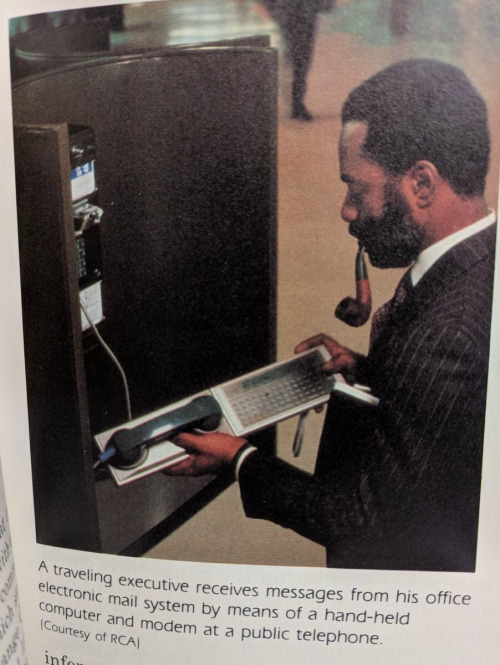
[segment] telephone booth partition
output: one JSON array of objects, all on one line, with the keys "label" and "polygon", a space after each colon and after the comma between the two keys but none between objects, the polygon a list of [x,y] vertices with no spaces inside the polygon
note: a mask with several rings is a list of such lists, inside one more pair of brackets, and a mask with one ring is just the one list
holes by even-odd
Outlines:
[{"label": "telephone booth partition", "polygon": [[[43,544],[140,556],[229,485],[231,478],[173,479],[159,473],[118,489],[103,471],[95,472],[93,435],[126,420],[123,384],[115,366],[90,331],[82,332],[71,189],[71,127],[89,128],[94,138],[96,187],[102,216],[99,226],[102,319],[97,328],[120,362],[128,379],[133,418],[274,360],[275,347],[276,171],[276,52],[268,47],[243,45],[180,49],[97,59],[21,79],[13,84],[17,191],[26,364],[37,538]],[[269,430],[258,437],[258,444],[272,449],[275,434]]]}]

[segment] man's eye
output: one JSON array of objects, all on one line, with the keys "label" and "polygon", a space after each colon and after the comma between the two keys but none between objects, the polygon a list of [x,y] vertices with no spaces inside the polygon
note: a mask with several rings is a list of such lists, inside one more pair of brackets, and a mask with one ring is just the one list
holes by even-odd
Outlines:
[{"label": "man's eye", "polygon": [[350,204],[353,205],[358,206],[356,205],[361,205],[362,201],[362,194],[360,193],[355,193],[349,192],[348,195],[348,199]]}]

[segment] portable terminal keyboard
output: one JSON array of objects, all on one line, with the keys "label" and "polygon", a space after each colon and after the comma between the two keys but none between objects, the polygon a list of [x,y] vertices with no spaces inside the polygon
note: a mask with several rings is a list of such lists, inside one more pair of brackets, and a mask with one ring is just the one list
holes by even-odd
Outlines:
[{"label": "portable terminal keyboard", "polygon": [[262,429],[268,426],[326,402],[335,384],[335,378],[322,371],[322,366],[331,358],[325,348],[321,346],[304,352],[290,359],[276,363],[210,389],[221,406],[225,417],[234,433],[239,436]]}]

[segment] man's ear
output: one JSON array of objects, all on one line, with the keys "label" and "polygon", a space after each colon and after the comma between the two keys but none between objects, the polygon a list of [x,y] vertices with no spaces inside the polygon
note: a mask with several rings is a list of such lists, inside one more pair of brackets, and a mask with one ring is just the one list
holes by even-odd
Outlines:
[{"label": "man's ear", "polygon": [[426,208],[431,204],[434,198],[439,178],[438,172],[433,163],[425,160],[419,160],[407,173],[408,180],[407,182],[409,191],[408,193],[412,198],[416,206],[421,209]]}]

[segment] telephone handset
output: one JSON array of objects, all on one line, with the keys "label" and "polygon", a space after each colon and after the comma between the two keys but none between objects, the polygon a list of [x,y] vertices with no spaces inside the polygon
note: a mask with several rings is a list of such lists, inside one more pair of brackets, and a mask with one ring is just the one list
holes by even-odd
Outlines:
[{"label": "telephone handset", "polygon": [[218,403],[212,396],[206,395],[194,399],[185,405],[158,415],[143,423],[130,427],[124,427],[115,431],[108,440],[105,450],[101,455],[101,462],[111,459],[114,466],[127,469],[133,468],[142,462],[147,454],[146,447],[161,442],[183,430],[190,429],[196,429],[200,431],[213,431],[217,429],[222,417],[222,412]]},{"label": "telephone handset", "polygon": [[106,463],[115,482],[119,486],[167,467],[186,457],[187,453],[169,440],[177,432],[184,430],[221,431],[237,436],[246,436],[293,416],[299,415],[328,401],[331,393],[335,391],[374,407],[379,401],[370,392],[345,384],[338,375],[327,375],[322,369],[331,356],[323,345],[299,354],[289,359],[269,365],[209,389],[191,397],[97,435],[95,440],[100,452],[99,460]]}]

